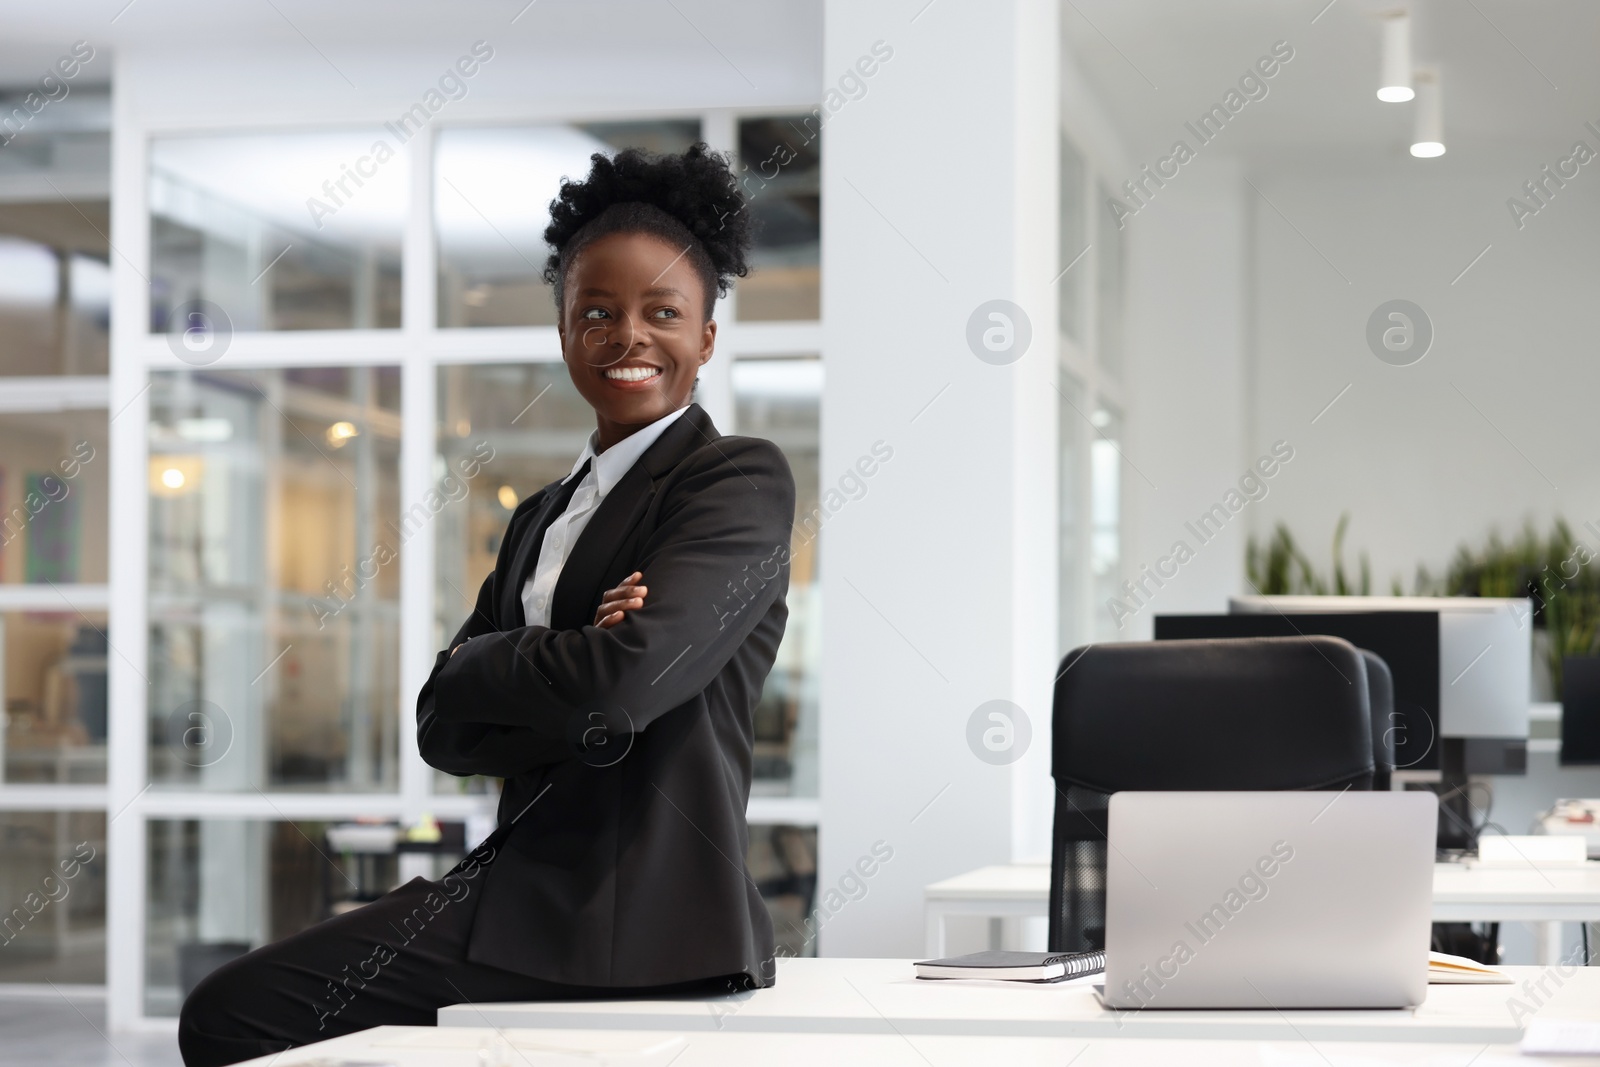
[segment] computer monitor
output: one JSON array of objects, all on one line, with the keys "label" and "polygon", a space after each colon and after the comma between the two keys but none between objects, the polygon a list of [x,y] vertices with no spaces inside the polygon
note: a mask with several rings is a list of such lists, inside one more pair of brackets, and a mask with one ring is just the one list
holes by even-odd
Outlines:
[{"label": "computer monitor", "polygon": [[1562,684],[1562,731],[1559,763],[1564,766],[1600,766],[1600,657],[1566,657],[1563,661]]},{"label": "computer monitor", "polygon": [[[1438,728],[1442,741],[1461,743],[1465,773],[1525,774],[1531,687],[1532,641],[1532,605],[1526,598],[1247,596],[1230,598],[1231,614],[1278,615],[1390,612],[1424,613],[1438,617]],[[1398,684],[1400,667],[1389,664]]]},{"label": "computer monitor", "polygon": [[1389,597],[1256,596],[1231,598],[1227,616],[1157,616],[1156,638],[1270,636],[1319,633],[1342,637],[1383,657],[1393,676],[1396,707],[1396,771],[1437,771],[1440,800],[1439,847],[1473,849],[1480,817],[1468,795],[1469,774],[1525,774],[1531,680],[1531,603],[1525,599]]},{"label": "computer monitor", "polygon": [[[1320,633],[1340,637],[1379,656],[1391,670],[1395,709],[1389,729],[1395,752],[1393,770],[1439,771],[1441,763],[1438,724],[1440,720],[1440,632],[1437,615],[1412,612],[1352,612],[1293,616],[1283,613],[1211,615],[1158,615],[1153,623],[1156,640],[1208,638],[1294,637]],[[1330,682],[1337,685],[1339,680],[1330,676]]]}]

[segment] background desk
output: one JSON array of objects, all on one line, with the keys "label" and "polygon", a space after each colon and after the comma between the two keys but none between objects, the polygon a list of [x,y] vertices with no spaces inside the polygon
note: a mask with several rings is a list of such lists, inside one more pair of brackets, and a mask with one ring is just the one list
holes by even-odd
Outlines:
[{"label": "background desk", "polygon": [[[1581,869],[1496,869],[1454,864],[1437,864],[1434,876],[1434,921],[1532,922],[1545,924],[1537,941],[1537,962],[1548,965],[1560,956],[1561,922],[1600,921],[1600,863],[1590,862]],[[1048,915],[1050,867],[1044,864],[984,867],[925,887],[926,955],[931,958],[945,955],[945,920],[952,915],[972,915],[990,917],[990,946],[998,946],[999,919],[1007,917],[1043,917]]]},{"label": "background desk", "polygon": [[[1001,1062],[1011,1067],[1059,1067],[1076,1061],[1096,1067],[1172,1067],[1328,1067],[1324,1052],[1311,1042],[1168,1041],[1148,1039],[1095,1040],[896,1035],[709,1033],[677,1035],[661,1031],[635,1031],[625,1034],[572,1030],[559,1033],[523,1029],[400,1027],[390,1025],[281,1054],[252,1060],[240,1067],[301,1067],[321,1057],[371,1061],[403,1067],[482,1067],[477,1052],[499,1036],[512,1046],[507,1067],[551,1067],[578,1063],[638,1067],[810,1067],[951,1067]],[[1520,1058],[1514,1045],[1341,1044],[1339,1062],[1372,1065],[1471,1065],[1475,1067],[1549,1067],[1594,1062],[1565,1058]],[[661,1047],[647,1054],[558,1055],[551,1048],[625,1049],[631,1041],[635,1048]]]},{"label": "background desk", "polygon": [[[1508,1003],[1518,986],[1431,986],[1427,1002],[1413,1010],[1329,1011],[1168,1011],[1114,1012],[1101,1007],[1091,988],[1099,976],[1059,984],[1022,986],[997,982],[927,982],[914,979],[912,961],[872,959],[779,959],[777,982],[773,988],[717,997],[456,1005],[439,1010],[440,1027],[519,1027],[551,1030],[666,1031],[684,1033],[826,1033],[860,1035],[1257,1041],[1474,1043],[1477,1047],[1518,1042],[1521,1031]],[[1600,968],[1575,968],[1538,1011],[1550,1018],[1600,1021]],[[1506,968],[1517,983],[1550,973],[1539,968]]]}]

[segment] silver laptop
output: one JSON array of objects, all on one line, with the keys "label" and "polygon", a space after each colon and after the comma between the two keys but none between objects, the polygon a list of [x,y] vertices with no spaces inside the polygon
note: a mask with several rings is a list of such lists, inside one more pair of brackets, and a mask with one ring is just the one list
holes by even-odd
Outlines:
[{"label": "silver laptop", "polygon": [[1438,800],[1428,792],[1121,792],[1110,797],[1107,869],[1106,972],[1102,1000],[1116,1009],[1178,1009],[1395,1008],[1419,1005],[1426,996]]}]

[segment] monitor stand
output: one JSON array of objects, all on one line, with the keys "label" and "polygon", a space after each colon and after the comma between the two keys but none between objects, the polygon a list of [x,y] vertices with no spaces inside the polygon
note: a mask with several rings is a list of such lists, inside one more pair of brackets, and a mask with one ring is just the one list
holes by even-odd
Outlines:
[{"label": "monitor stand", "polygon": [[1470,799],[1467,766],[1466,740],[1459,738],[1440,738],[1440,781],[1434,788],[1439,797],[1440,809],[1437,845],[1441,851],[1475,851],[1477,847],[1477,832],[1479,820]]}]

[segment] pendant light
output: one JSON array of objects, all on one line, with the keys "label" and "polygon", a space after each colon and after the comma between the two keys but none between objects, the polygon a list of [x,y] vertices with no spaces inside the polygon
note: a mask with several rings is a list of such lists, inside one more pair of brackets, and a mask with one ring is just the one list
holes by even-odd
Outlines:
[{"label": "pendant light", "polygon": [[1409,14],[1403,10],[1386,13],[1383,17],[1382,29],[1380,86],[1377,91],[1378,100],[1388,103],[1400,103],[1412,100],[1415,94],[1412,85],[1412,62]]},{"label": "pendant light", "polygon": [[1441,88],[1438,70],[1434,68],[1420,68],[1415,73],[1416,85],[1415,130],[1410,152],[1412,156],[1420,158],[1432,158],[1444,155],[1446,148],[1443,141]]}]

